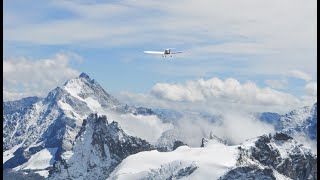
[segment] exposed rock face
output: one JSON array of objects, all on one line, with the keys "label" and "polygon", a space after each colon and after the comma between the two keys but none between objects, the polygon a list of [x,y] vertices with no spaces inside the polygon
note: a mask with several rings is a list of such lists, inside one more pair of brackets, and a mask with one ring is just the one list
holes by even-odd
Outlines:
[{"label": "exposed rock face", "polygon": [[172,175],[167,179],[169,180],[174,180],[183,178],[188,176],[194,172],[198,167],[196,166],[191,166],[193,165],[186,167],[181,169],[176,173]]},{"label": "exposed rock face", "polygon": [[247,152],[250,156],[259,162],[263,165],[268,167],[273,168],[280,173],[290,178],[299,180],[306,179],[317,179],[317,156],[312,154],[310,150],[304,148],[303,146],[296,143],[293,138],[286,134],[282,133],[276,133],[274,136],[268,135],[261,136]]},{"label": "exposed rock face", "polygon": [[137,110],[132,114],[136,115],[140,114],[141,115],[154,115],[156,114],[152,111],[153,110],[149,108],[139,107],[135,109]]},{"label": "exposed rock face", "polygon": [[17,172],[5,170],[3,170],[3,179],[6,180],[45,180],[45,178],[44,177],[39,175],[39,174],[32,171],[28,171],[27,173],[25,172]]},{"label": "exposed rock face", "polygon": [[[129,136],[119,127],[117,122],[108,123],[106,116],[99,116],[96,114],[91,114],[85,121],[84,119],[81,129],[78,134],[73,148],[71,152],[67,152],[63,154],[61,159],[57,161],[51,171],[52,176],[48,179],[89,179],[93,177],[96,179],[106,179],[115,167],[125,158],[130,155],[143,151],[149,151],[155,148],[146,141],[136,137]],[[62,158],[68,156],[66,155],[71,153],[71,156],[67,158]]]},{"label": "exposed rock face", "polygon": [[[4,169],[10,169],[15,168],[15,172],[22,170],[21,165],[26,165],[32,157],[43,150],[55,148],[57,149],[54,154],[50,154],[54,157],[48,166],[52,166],[52,161],[61,159],[61,155],[66,152],[70,152],[73,148],[75,140],[83,124],[83,120],[90,114],[96,112],[103,112],[108,111],[119,112],[123,114],[132,112],[128,111],[113,97],[104,90],[96,81],[91,79],[87,74],[83,73],[78,77],[68,80],[62,87],[58,87],[48,93],[47,97],[43,98],[32,97],[14,101],[3,102],[3,122],[4,130],[3,135]],[[132,108],[136,115],[149,114],[151,110],[146,108]],[[116,149],[114,155],[118,155],[120,159],[127,156],[126,151],[121,151],[121,155]],[[130,149],[130,145],[123,143],[124,148],[128,148],[128,152],[133,153],[134,150],[139,151],[139,149]],[[95,143],[97,139],[102,138],[99,134],[94,134]],[[108,126],[116,128],[116,122]],[[137,143],[135,139],[131,139],[132,143]],[[49,168],[43,167],[43,171]],[[22,171],[29,171],[29,168]],[[113,149],[113,144],[109,144]]]},{"label": "exposed rock face", "polygon": [[173,145],[172,150],[174,150],[181,146],[188,145],[184,143],[183,142],[178,140],[179,141],[175,141]]},{"label": "exposed rock face", "polygon": [[[27,161],[31,155],[45,148],[53,148],[58,147],[58,155],[61,151],[70,149],[72,141],[74,137],[73,135],[79,130],[77,124],[80,118],[74,117],[63,110],[59,103],[66,102],[77,104],[74,109],[78,107],[82,109],[78,111],[81,116],[90,111],[82,102],[71,96],[65,90],[58,87],[49,93],[48,97],[28,107],[20,114],[7,114],[4,120],[4,139],[3,150],[7,150],[12,148],[15,146],[20,146],[14,153],[15,156],[4,163],[4,168],[13,168]],[[76,114],[76,111],[71,113]]]},{"label": "exposed rock face", "polygon": [[[149,174],[143,178],[145,179],[151,179],[160,180],[164,179],[169,180],[173,180],[185,178],[189,176],[191,174],[198,168],[197,164],[193,163],[188,166],[182,166],[180,162],[180,167],[179,165],[173,166],[175,165],[169,166],[171,165],[165,166],[162,167],[162,168],[155,170],[151,173],[147,173]],[[174,162],[173,164],[175,164]]]},{"label": "exposed rock face", "polygon": [[200,165],[195,162],[187,162],[175,161],[173,160],[172,162],[165,164],[162,165],[158,168],[153,168],[147,171],[139,172],[126,173],[116,174],[116,175],[112,173],[109,179],[114,180],[124,180],[128,179],[143,180],[165,180],[188,179],[190,175],[194,173],[199,167],[199,166]]},{"label": "exposed rock face", "polygon": [[221,180],[242,180],[255,179],[272,180],[276,180],[276,178],[273,173],[272,169],[268,168],[260,169],[259,167],[253,166],[246,166],[242,167],[238,167],[234,169],[233,169],[220,178],[218,179]]},{"label": "exposed rock face", "polygon": [[213,142],[221,143],[222,144],[227,145],[227,141],[222,139],[215,135],[211,132],[210,133],[209,139],[205,138],[203,138],[201,143],[200,147],[205,147],[208,142],[212,143]]},{"label": "exposed rock face", "polygon": [[[156,116],[164,122],[177,123],[185,114],[169,110],[153,110],[148,108],[123,106],[113,97],[109,94],[94,80],[83,72],[79,77],[67,81],[64,86],[55,88],[45,98],[31,97],[15,101],[3,102],[3,123],[4,127],[3,134],[4,170],[6,177],[16,179],[40,179],[39,170],[46,171],[50,169],[50,179],[106,179],[115,167],[127,157],[142,151],[148,151],[156,148],[160,151],[174,151],[168,153],[176,153],[188,138],[181,138],[181,132],[174,128],[163,132],[155,147],[140,138],[127,135],[116,122],[108,123],[107,118],[93,113],[97,112],[103,114],[108,110],[122,114],[130,113],[136,116]],[[291,112],[285,115],[281,115],[274,113],[268,113],[263,117],[266,122],[275,124],[276,129],[283,132],[272,136],[265,135],[257,138],[257,140],[246,146],[239,146],[239,156],[237,165],[228,172],[221,179],[246,179],[262,177],[266,179],[278,178],[278,174],[295,179],[316,179],[317,171],[317,157],[302,146],[296,143],[291,136],[297,133],[303,133],[312,139],[317,139],[317,103],[312,107],[305,107]],[[154,172],[142,177],[153,179],[160,176],[164,179],[175,179],[191,177],[205,166],[198,164],[183,164],[177,163],[157,167]],[[236,146],[227,146],[227,141],[210,134],[209,139],[203,138],[201,146],[206,148],[196,148],[184,147],[197,151],[202,152],[223,144],[224,151],[232,149],[237,154]],[[37,169],[23,168],[30,162],[31,158],[51,149],[57,149],[49,154],[54,158],[46,160],[47,166]],[[204,113],[195,113],[194,117],[200,116],[218,125],[223,122],[220,117]],[[231,157],[224,157],[225,151],[218,156],[223,158],[222,162]],[[215,153],[211,153],[205,160],[209,159]],[[16,167],[17,171],[6,171]],[[43,156],[32,163],[41,161]],[[187,158],[182,153],[181,158]],[[190,154],[196,156],[200,154]]]},{"label": "exposed rock face", "polygon": [[67,91],[71,92],[71,94],[81,97],[82,99],[86,99],[89,97],[96,99],[102,107],[116,107],[121,105],[119,101],[104,90],[95,80],[90,78],[86,73],[81,73],[79,77],[79,78],[72,79],[66,82],[64,86]]},{"label": "exposed rock face", "polygon": [[65,83],[63,87],[58,87],[51,91],[45,99],[35,97],[25,98],[18,101],[11,101],[3,103],[4,112],[3,117],[3,124],[4,128],[3,137],[3,151],[8,154],[6,162],[4,164],[4,168],[13,168],[27,162],[32,155],[46,148],[58,148],[54,158],[57,159],[63,152],[71,150],[76,135],[80,129],[83,119],[91,113],[101,110],[122,108],[120,103],[113,97],[103,90],[103,88],[94,80],[84,73],[78,77],[70,80]]},{"label": "exposed rock face", "polygon": [[307,124],[310,124],[307,129],[308,134],[311,139],[317,140],[317,104],[316,102],[312,108],[311,113],[312,114],[307,120]]}]

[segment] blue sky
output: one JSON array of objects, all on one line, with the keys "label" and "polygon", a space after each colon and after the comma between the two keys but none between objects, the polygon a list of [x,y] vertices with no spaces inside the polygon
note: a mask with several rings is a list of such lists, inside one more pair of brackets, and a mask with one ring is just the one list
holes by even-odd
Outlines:
[{"label": "blue sky", "polygon": [[[292,1],[286,0],[256,1],[252,0],[238,1],[234,0],[230,2],[206,0],[168,1],[127,0],[121,1],[77,1],[73,0],[39,1],[4,0],[4,92],[8,99],[15,99],[30,95],[44,96],[49,91],[63,82],[81,72],[85,72],[95,79],[108,91],[117,95],[121,92],[140,93],[149,94],[157,83],[178,84],[182,85],[189,81],[196,81],[202,78],[208,80],[215,77],[224,80],[231,78],[236,79],[242,85],[248,82],[252,82],[258,87],[259,91],[265,88],[271,88],[282,93],[289,94],[300,99],[305,96],[316,97],[316,36],[316,0],[296,0]],[[169,47],[174,47],[185,52],[171,59],[165,59],[143,54],[143,50],[162,50]],[[46,60],[52,60],[52,74],[42,63]],[[31,80],[40,82],[37,86],[29,85],[26,79],[28,72]],[[32,71],[43,71],[48,79],[44,79],[40,72],[38,78]],[[23,70],[24,64],[38,64],[27,70]],[[60,59],[63,66],[57,65]],[[58,79],[55,73],[60,74]],[[54,81],[49,80],[55,76]]]}]

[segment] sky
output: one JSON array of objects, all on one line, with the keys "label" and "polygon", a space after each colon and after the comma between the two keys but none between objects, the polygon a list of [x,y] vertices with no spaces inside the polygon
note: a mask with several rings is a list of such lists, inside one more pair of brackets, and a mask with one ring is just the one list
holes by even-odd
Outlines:
[{"label": "sky", "polygon": [[[180,1],[130,0],[118,1],[56,0],[41,1],[5,0],[4,5],[3,63],[4,67],[4,100],[14,100],[29,96],[38,96],[45,97],[53,88],[63,85],[66,80],[73,78],[84,72],[101,84],[106,91],[120,99],[122,102],[151,107],[187,107],[194,106],[203,108],[225,106],[234,108],[243,107],[284,111],[303,105],[311,105],[316,101],[317,93],[317,53],[316,49],[317,29],[317,0],[232,0],[228,1],[216,0],[190,0]],[[165,58],[144,54],[145,49],[161,51],[167,48],[185,52],[171,58]]]}]

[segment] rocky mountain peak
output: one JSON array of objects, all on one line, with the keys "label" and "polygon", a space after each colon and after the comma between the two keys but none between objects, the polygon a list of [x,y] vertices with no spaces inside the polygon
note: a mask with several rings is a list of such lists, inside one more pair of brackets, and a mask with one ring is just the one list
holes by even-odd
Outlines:
[{"label": "rocky mountain peak", "polygon": [[211,132],[210,133],[209,138],[202,138],[201,146],[199,147],[206,147],[207,145],[214,144],[222,144],[226,145],[228,144],[227,140],[225,140],[215,135]]},{"label": "rocky mountain peak", "polygon": [[278,132],[274,134],[276,135],[273,136],[273,139],[278,140],[289,141],[287,140],[294,139],[292,137],[282,132]]},{"label": "rocky mountain peak", "polygon": [[62,159],[56,162],[51,172],[51,175],[49,179],[71,179],[86,178],[91,179],[93,176],[96,179],[106,179],[115,167],[125,158],[130,155],[143,151],[148,151],[154,149],[154,147],[146,141],[139,138],[127,135],[118,125],[117,122],[107,123],[107,116],[100,116],[96,114],[90,114],[87,119],[84,120],[80,131],[76,138],[74,146],[72,150],[72,156],[67,159]]},{"label": "rocky mountain peak", "polygon": [[265,135],[259,137],[254,141],[254,145],[252,147],[252,143],[249,143],[249,148],[247,147],[246,155],[256,160],[263,165],[273,168],[282,174],[293,179],[316,179],[317,169],[317,156],[311,153],[311,151],[295,141],[292,137],[282,132],[273,134]]},{"label": "rocky mountain peak", "polygon": [[89,76],[90,75],[88,75],[84,72],[82,72],[79,76],[80,78],[84,78],[88,80],[91,80]]},{"label": "rocky mountain peak", "polygon": [[[97,82],[92,79],[86,74],[85,73],[81,73],[79,77],[72,79],[68,80],[64,85],[63,88],[73,96],[81,100],[86,102],[90,105],[94,106],[95,107],[117,107],[122,105],[117,101],[117,99],[112,96],[105,91]],[[96,108],[92,110],[96,111]]]}]

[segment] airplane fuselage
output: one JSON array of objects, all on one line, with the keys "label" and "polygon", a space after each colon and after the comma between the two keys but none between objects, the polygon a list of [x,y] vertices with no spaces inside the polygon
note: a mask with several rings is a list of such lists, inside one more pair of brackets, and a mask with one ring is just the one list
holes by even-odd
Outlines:
[{"label": "airplane fuselage", "polygon": [[163,57],[167,57],[169,54],[171,58],[173,54],[183,53],[181,52],[172,52],[171,49],[166,49],[163,51],[144,51],[145,53],[150,54],[157,54],[162,56]]},{"label": "airplane fuselage", "polygon": [[165,55],[171,54],[171,53],[170,49],[166,49],[164,52]]}]

